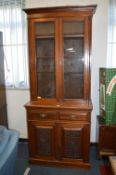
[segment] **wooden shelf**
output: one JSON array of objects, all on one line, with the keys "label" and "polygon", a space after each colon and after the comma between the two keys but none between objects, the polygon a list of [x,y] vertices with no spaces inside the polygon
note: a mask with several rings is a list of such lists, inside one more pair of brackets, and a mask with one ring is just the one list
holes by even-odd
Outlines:
[{"label": "wooden shelf", "polygon": [[73,39],[80,38],[84,38],[84,34],[64,34],[63,37],[66,38],[75,38]]},{"label": "wooden shelf", "polygon": [[53,56],[39,56],[41,57],[37,57],[37,59],[53,59],[54,58],[55,60],[55,57]]},{"label": "wooden shelf", "polygon": [[52,39],[52,41],[55,37],[56,36],[50,35],[36,35],[36,39]]},{"label": "wooden shelf", "polygon": [[46,72],[44,72],[40,71],[42,72],[37,71],[38,75],[39,73],[41,74],[45,73],[43,74],[49,73],[50,74],[54,74],[56,72],[48,72],[50,71]]},{"label": "wooden shelf", "polygon": [[80,76],[83,76],[83,73],[73,72],[64,72],[64,74],[76,74]]},{"label": "wooden shelf", "polygon": [[115,155],[114,150],[103,150],[101,151],[100,152],[101,157],[102,156],[106,156]]},{"label": "wooden shelf", "polygon": [[[84,38],[84,34],[65,34],[64,33],[63,38],[75,38],[73,39],[80,38]],[[55,35],[36,35],[36,39],[51,39],[55,38]]]},{"label": "wooden shelf", "polygon": [[[64,59],[76,59],[78,61],[83,61],[83,57],[81,58],[79,58],[71,56],[65,56],[64,54]],[[72,54],[73,54],[73,53],[72,52]]]}]

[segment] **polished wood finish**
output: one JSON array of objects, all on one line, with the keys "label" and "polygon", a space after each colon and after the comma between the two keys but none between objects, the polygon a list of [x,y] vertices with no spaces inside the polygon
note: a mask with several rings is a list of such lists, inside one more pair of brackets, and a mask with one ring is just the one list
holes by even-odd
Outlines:
[{"label": "polished wood finish", "polygon": [[92,17],[95,10],[96,6],[79,6],[77,7],[63,7],[49,8],[25,9],[28,19],[29,56],[30,86],[31,101],[25,105],[27,113],[28,130],[29,138],[29,149],[30,161],[31,163],[73,167],[90,168],[89,156],[90,152],[90,135],[91,115],[92,105],[90,96],[91,78],[91,65],[90,61],[91,49],[91,30]]},{"label": "polished wood finish", "polygon": [[4,60],[3,45],[3,35],[1,31],[0,33],[0,125],[3,125],[7,127],[8,126],[7,119],[7,112],[6,97],[5,82],[4,67]]},{"label": "polished wood finish", "polygon": [[[49,107],[47,108],[34,105],[33,103],[29,105],[26,105],[27,111],[28,122],[29,138],[29,143],[30,161],[31,163],[44,164],[61,166],[80,167],[88,168],[90,167],[89,158],[90,136],[90,111],[79,111],[76,109],[59,109],[59,107],[52,108]],[[62,161],[62,166],[61,164]]]},{"label": "polished wood finish", "polygon": [[99,116],[97,116],[98,124],[97,134],[98,146],[98,157],[102,156],[106,156],[115,155],[116,153],[116,125],[108,125],[103,123],[101,117]]}]

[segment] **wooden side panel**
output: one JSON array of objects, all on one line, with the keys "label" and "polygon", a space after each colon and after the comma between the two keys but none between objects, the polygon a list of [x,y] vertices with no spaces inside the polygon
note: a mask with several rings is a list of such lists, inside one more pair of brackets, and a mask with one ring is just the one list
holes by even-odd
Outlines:
[{"label": "wooden side panel", "polygon": [[4,67],[4,60],[3,45],[3,41],[2,34],[0,31],[0,125],[8,126],[7,120],[7,116],[6,101],[6,95],[5,86],[5,82]]},{"label": "wooden side panel", "polygon": [[110,155],[115,155],[116,153],[116,125],[107,125],[103,123],[100,116],[97,116],[98,122],[97,134],[98,148],[98,157],[102,156],[103,155],[109,156]]},{"label": "wooden side panel", "polygon": [[115,151],[116,147],[116,127],[108,126],[103,126],[101,127],[100,128],[100,134],[99,132],[100,136],[100,139],[99,137],[100,141],[100,149],[103,150],[110,150],[108,151],[113,150]]}]

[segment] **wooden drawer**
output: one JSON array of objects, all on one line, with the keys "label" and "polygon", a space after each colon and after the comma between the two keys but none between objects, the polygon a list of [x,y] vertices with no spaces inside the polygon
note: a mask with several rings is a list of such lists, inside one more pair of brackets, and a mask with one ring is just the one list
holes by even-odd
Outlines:
[{"label": "wooden drawer", "polygon": [[70,112],[66,111],[68,112],[60,112],[60,117],[58,117],[62,120],[71,120],[84,121],[89,121],[89,115],[87,113],[79,112]]},{"label": "wooden drawer", "polygon": [[30,112],[29,110],[28,116],[28,120],[45,120],[54,119],[58,119],[58,115],[57,112],[49,111],[39,111],[31,110]]}]

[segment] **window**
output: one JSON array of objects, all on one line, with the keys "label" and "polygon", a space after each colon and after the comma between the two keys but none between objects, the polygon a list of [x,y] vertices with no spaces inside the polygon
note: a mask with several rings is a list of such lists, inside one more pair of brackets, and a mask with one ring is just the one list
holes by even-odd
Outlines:
[{"label": "window", "polygon": [[107,66],[110,67],[116,67],[116,0],[109,0],[109,21],[108,36],[108,51]]},{"label": "window", "polygon": [[27,88],[28,86],[28,81],[27,54],[27,45],[26,22],[26,18],[24,13],[22,10],[23,7],[24,9],[24,0],[1,0],[0,3],[0,31],[4,32],[3,33],[3,42],[4,50],[5,70],[6,87],[17,88]]}]

